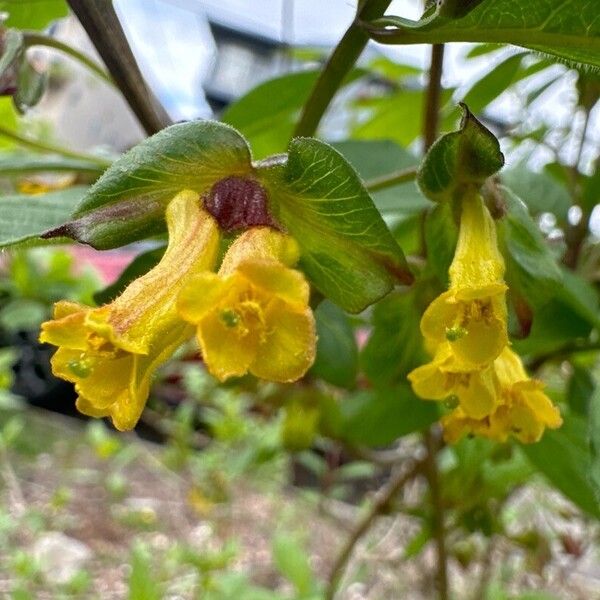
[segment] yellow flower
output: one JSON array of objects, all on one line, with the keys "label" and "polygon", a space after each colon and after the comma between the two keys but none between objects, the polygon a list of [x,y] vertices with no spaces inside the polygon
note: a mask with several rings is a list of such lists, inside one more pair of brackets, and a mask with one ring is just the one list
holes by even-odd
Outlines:
[{"label": "yellow flower", "polygon": [[440,346],[437,354],[432,361],[413,370],[408,376],[415,394],[424,399],[435,400],[457,400],[459,405],[467,416],[476,419],[480,419],[489,415],[494,411],[497,405],[497,393],[493,369],[489,366],[482,369],[470,371],[462,369],[460,364],[455,360],[449,341]]},{"label": "yellow flower", "polygon": [[235,241],[226,254],[218,274],[204,272],[188,282],[179,295],[178,310],[183,319],[196,325],[198,340],[207,369],[221,381],[233,376],[241,376],[249,372],[261,378],[281,382],[295,381],[305,374],[314,361],[316,340],[314,317],[308,305],[309,287],[302,274],[288,266],[297,260],[297,246],[292,238],[266,227],[249,229]]},{"label": "yellow flower", "polygon": [[446,341],[450,342],[453,353],[458,363],[462,363],[464,368],[475,368],[483,366],[495,359],[507,344],[507,313],[505,300],[504,265],[503,259],[498,249],[494,222],[479,195],[463,198],[460,230],[455,255],[449,270],[450,280],[450,289],[433,301],[422,316],[421,327],[428,348],[435,348]]},{"label": "yellow flower", "polygon": [[460,406],[442,419],[445,439],[451,444],[467,434],[475,434],[499,441],[505,441],[511,434],[524,443],[534,443],[540,439],[546,427],[553,429],[560,427],[562,420],[558,410],[543,391],[544,383],[529,378],[518,355],[507,347],[494,362],[493,367],[500,398],[499,404],[494,413],[482,419],[474,419]]},{"label": "yellow flower", "polygon": [[152,374],[177,348],[180,344],[193,335],[193,329],[179,318],[176,309],[176,297],[186,280],[213,267],[217,255],[219,239],[218,226],[211,216],[200,208],[198,194],[185,190],[173,198],[165,211],[169,235],[168,246],[160,263],[146,274],[133,282],[111,303],[97,308],[93,308],[66,301],[57,302],[54,311],[54,319],[43,324],[39,340],[59,347],[51,360],[54,375],[74,383],[78,394],[77,407],[82,413],[96,417],[110,416],[117,429],[126,430],[133,428],[140,416],[148,396]]}]

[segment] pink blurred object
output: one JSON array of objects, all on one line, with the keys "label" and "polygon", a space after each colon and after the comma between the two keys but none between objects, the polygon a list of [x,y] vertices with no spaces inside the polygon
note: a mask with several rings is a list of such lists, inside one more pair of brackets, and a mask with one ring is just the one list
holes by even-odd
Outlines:
[{"label": "pink blurred object", "polygon": [[77,267],[81,268],[87,265],[91,266],[100,276],[104,284],[108,285],[114,282],[138,253],[131,250],[122,250],[124,249],[99,251],[87,246],[72,246],[70,250],[75,259]]}]

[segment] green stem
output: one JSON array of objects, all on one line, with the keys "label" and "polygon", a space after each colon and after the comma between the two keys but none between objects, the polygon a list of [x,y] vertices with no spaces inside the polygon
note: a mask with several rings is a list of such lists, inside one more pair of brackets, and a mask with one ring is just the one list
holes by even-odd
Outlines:
[{"label": "green stem", "polygon": [[112,86],[116,87],[115,83],[108,73],[97,63],[84,54],[73,48],[69,45],[62,42],[54,38],[37,32],[26,31],[23,32],[25,47],[39,46],[43,46],[55,49],[70,56],[88,68],[92,72]]},{"label": "green stem", "polygon": [[333,52],[315,84],[294,131],[294,137],[314,135],[325,112],[344,79],[353,67],[369,40],[369,36],[359,24],[359,21],[369,21],[381,17],[391,2],[391,0],[367,0],[359,4],[356,19],[348,29]]},{"label": "green stem", "polygon": [[411,181],[415,179],[417,175],[417,167],[411,167],[368,180],[365,183],[365,187],[371,192],[390,187]]},{"label": "green stem", "polygon": [[0,135],[5,137],[11,139],[21,145],[32,149],[39,152],[57,154],[71,158],[88,161],[103,168],[109,167],[112,163],[105,159],[91,155],[73,152],[67,149],[27,138],[1,125],[0,126]]}]

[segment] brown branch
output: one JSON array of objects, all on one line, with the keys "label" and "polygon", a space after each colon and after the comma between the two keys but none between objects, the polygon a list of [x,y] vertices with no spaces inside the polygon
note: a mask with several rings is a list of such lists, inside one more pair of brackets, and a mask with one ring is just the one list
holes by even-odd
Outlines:
[{"label": "brown branch", "polygon": [[431,59],[427,92],[425,96],[424,111],[423,137],[424,149],[426,152],[436,139],[438,131],[441,91],[441,79],[443,67],[444,48],[444,44],[433,44],[431,52]]},{"label": "brown branch", "polygon": [[427,449],[427,454],[425,462],[425,471],[430,490],[433,511],[432,516],[432,530],[436,545],[437,557],[436,586],[439,600],[449,600],[449,588],[447,567],[448,559],[446,547],[444,513],[437,461],[437,453],[440,446],[440,438],[438,428],[433,428],[423,436]]},{"label": "brown branch", "polygon": [[386,512],[391,501],[402,488],[420,472],[423,466],[422,462],[409,459],[405,463],[404,468],[395,472],[385,485],[379,489],[369,510],[358,522],[345,543],[335,562],[330,575],[325,593],[325,600],[333,600],[346,567],[357,543],[370,528],[378,516]]},{"label": "brown branch", "polygon": [[170,124],[171,120],[146,84],[140,71],[120,24],[112,5],[112,0],[68,0],[69,5],[81,23],[100,55],[115,82],[142,126],[148,135],[152,135]]}]

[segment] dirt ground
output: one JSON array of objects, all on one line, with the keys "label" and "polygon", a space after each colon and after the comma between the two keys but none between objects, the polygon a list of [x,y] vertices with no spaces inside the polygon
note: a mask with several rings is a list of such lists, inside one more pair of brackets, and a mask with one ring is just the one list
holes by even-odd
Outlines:
[{"label": "dirt ground", "polygon": [[[259,475],[246,475],[207,487],[188,467],[174,468],[165,457],[165,448],[129,435],[117,437],[81,421],[29,409],[19,416],[23,428],[10,447],[3,446],[1,460],[0,547],[0,596],[19,600],[65,598],[131,599],[132,548],[141,546],[149,557],[152,579],[161,589],[159,597],[174,599],[198,598],[199,568],[191,568],[190,552],[196,561],[210,559],[232,573],[244,573],[256,584],[277,591],[281,598],[294,598],[292,588],[272,562],[273,537],[282,532],[301,540],[309,550],[309,563],[318,578],[325,580],[338,550],[360,508],[335,500],[319,501],[315,493],[288,486],[286,463]],[[478,600],[478,583],[485,569],[487,578],[502,577],[511,591],[547,591],[552,596],[534,596],[538,599],[600,600],[600,576],[597,527],[572,519],[571,507],[558,497],[554,500],[559,510],[544,514],[538,507],[548,505],[549,497],[546,488],[533,486],[515,498],[513,507],[522,522],[539,519],[548,532],[547,556],[540,556],[538,564],[509,544],[497,543],[486,552],[478,539],[468,540],[475,555],[482,557],[464,568],[454,559],[450,564],[455,599]],[[381,518],[367,537],[358,544],[346,574],[338,600],[428,600],[433,598],[433,552],[428,547],[416,558],[406,558],[406,546],[418,530],[414,519],[400,515]],[[570,539],[577,547],[565,548],[565,539]],[[491,600],[513,597],[488,595]],[[232,542],[237,548],[229,553]]]}]

